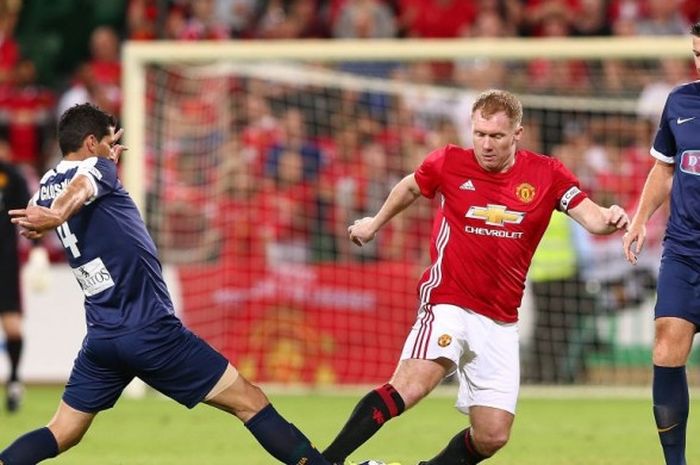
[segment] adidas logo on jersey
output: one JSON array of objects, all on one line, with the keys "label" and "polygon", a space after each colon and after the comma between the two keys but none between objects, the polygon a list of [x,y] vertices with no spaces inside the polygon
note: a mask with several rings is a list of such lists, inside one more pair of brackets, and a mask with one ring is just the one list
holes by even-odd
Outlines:
[{"label": "adidas logo on jersey", "polygon": [[472,179],[469,179],[461,185],[460,185],[459,189],[462,190],[466,190],[475,191],[475,188],[471,180]]}]

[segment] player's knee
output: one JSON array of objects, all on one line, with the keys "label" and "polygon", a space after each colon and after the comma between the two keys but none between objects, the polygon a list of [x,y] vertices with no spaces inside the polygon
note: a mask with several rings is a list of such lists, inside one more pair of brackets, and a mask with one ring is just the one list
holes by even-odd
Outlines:
[{"label": "player's knee", "polygon": [[59,452],[63,452],[71,448],[80,443],[86,431],[81,428],[67,428],[54,424],[49,424],[48,426],[55,438],[57,443]]},{"label": "player's knee", "polygon": [[417,403],[431,392],[432,387],[423,385],[420,383],[403,383],[392,384],[399,394],[404,402],[406,410]]},{"label": "player's knee", "polygon": [[657,336],[653,349],[653,363],[658,366],[678,366],[686,364],[687,353],[679,348],[677,344],[669,338]]},{"label": "player's knee", "polygon": [[252,410],[257,412],[261,410],[269,404],[269,400],[260,387],[250,383],[248,391],[248,402]]},{"label": "player's knee", "polygon": [[499,450],[506,445],[509,439],[509,435],[508,431],[491,431],[483,432],[473,431],[472,436],[477,451],[486,456],[489,457],[493,455]]}]

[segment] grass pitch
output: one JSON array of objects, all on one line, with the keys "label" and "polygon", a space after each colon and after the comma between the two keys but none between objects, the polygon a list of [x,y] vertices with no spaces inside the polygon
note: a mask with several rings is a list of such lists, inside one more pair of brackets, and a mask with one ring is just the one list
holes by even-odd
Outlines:
[{"label": "grass pitch", "polygon": [[[584,391],[569,395],[545,391],[533,396],[526,391],[522,394],[510,444],[487,463],[494,465],[657,465],[664,462],[652,418],[650,402],[644,395],[633,398],[590,394]],[[80,445],[48,463],[59,465],[182,465],[195,463],[205,465],[271,465],[278,462],[268,456],[235,418],[203,405],[190,411],[169,400],[155,395],[139,400],[122,398],[114,409],[101,413]],[[414,465],[420,460],[432,457],[453,435],[467,424],[467,418],[453,410],[454,389],[450,388],[445,395],[438,392],[398,419],[387,424],[377,435],[349,458],[356,460],[372,458]],[[297,425],[322,449],[333,438],[364,391],[289,395],[274,390],[270,397],[278,410]],[[23,410],[14,417],[0,412],[0,449],[19,435],[46,423],[53,414],[61,393],[60,388],[34,387],[28,390]],[[691,416],[688,434],[688,463],[700,462],[700,442],[693,439],[700,437],[700,418],[693,418],[693,410],[700,408],[700,400],[691,404]]]}]

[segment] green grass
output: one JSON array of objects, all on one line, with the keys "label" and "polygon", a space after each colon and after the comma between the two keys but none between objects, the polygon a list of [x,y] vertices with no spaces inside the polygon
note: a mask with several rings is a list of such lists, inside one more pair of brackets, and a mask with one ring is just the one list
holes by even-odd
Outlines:
[{"label": "green grass", "polygon": [[[195,463],[205,465],[270,465],[278,462],[268,457],[236,419],[206,406],[199,406],[191,411],[161,397],[150,397],[143,400],[121,399],[115,408],[99,415],[81,444],[50,463],[69,465],[182,465]],[[521,399],[511,441],[497,456],[487,462],[491,465],[515,464],[520,465],[656,465],[663,463],[648,400],[593,397],[536,398],[525,394]],[[357,460],[373,458],[413,465],[419,460],[431,457],[459,430],[467,424],[467,418],[452,408],[453,398],[451,389],[449,396],[432,396],[400,418],[389,423],[371,440],[350,458]],[[329,443],[361,395],[360,391],[346,394],[286,395],[275,393],[270,396],[279,411],[296,424],[321,448]],[[60,396],[59,388],[35,387],[29,388],[23,410],[17,415],[0,414],[0,449],[17,436],[46,423],[53,413]],[[693,440],[700,436],[700,419],[694,421],[690,415],[688,463],[700,462],[700,442]],[[698,411],[699,400],[690,409]]]}]

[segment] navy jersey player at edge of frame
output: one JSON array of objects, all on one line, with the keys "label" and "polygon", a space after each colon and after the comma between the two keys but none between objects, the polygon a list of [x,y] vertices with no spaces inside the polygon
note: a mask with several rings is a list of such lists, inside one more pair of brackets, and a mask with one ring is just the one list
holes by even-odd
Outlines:
[{"label": "navy jersey player at edge of frame", "polygon": [[37,205],[48,207],[73,178],[78,175],[85,175],[93,185],[95,194],[80,211],[57,229],[58,235],[65,248],[71,268],[85,295],[86,318],[89,336],[94,338],[113,337],[130,333],[168,315],[174,314],[173,306],[163,279],[155,245],[150,237],[134,203],[119,181],[115,163],[105,158],[93,157],[82,161],[63,160],[53,169],[47,172],[40,181],[40,188],[33,198]]},{"label": "navy jersey player at edge of frame", "polygon": [[697,201],[700,197],[700,139],[697,135],[700,131],[700,117],[694,115],[700,114],[700,82],[696,81],[675,88],[667,99],[651,152],[654,157],[669,164],[675,164],[671,196],[671,213],[668,221],[664,244],[665,251],[681,256],[691,256],[700,261],[700,212]]}]

